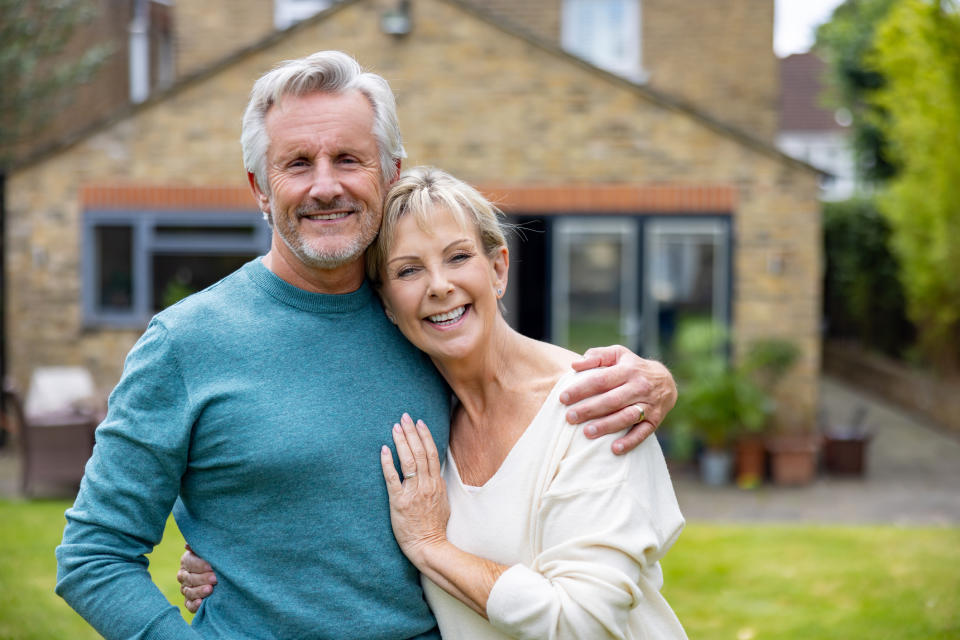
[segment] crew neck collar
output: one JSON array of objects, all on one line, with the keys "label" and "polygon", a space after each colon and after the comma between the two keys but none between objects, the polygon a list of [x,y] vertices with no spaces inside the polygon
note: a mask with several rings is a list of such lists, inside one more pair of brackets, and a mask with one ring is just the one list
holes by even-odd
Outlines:
[{"label": "crew neck collar", "polygon": [[243,269],[254,283],[269,295],[282,303],[306,311],[318,313],[342,313],[356,311],[367,305],[372,294],[372,289],[365,279],[357,290],[343,294],[326,294],[307,291],[285,281],[267,268],[261,257],[246,264]]}]

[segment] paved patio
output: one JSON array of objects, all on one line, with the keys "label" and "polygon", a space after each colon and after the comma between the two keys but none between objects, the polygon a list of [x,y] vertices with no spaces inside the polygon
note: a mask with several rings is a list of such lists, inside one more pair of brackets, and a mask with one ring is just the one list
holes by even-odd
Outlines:
[{"label": "paved patio", "polygon": [[[868,448],[866,476],[859,478],[839,478],[821,474],[813,484],[802,487],[777,487],[766,485],[749,491],[730,487],[714,488],[703,485],[692,472],[675,474],[674,482],[682,510],[689,521],[848,523],[882,523],[904,525],[960,526],[960,435],[948,433],[882,400],[830,378],[823,378],[821,401],[828,415],[836,419],[847,419],[860,404],[868,408],[866,422],[875,434]],[[13,450],[8,446],[0,451],[0,497],[18,497],[19,462]]]},{"label": "paved patio", "polygon": [[776,487],[768,485],[752,490],[742,490],[731,487],[715,488],[704,486],[693,473],[676,474],[674,480],[681,508],[688,520],[832,523],[880,523],[904,525],[960,525],[960,435],[949,433],[880,399],[829,377],[821,380],[821,404],[833,420],[848,419],[858,405],[866,406],[868,410],[865,423],[875,434],[867,449],[866,472],[863,478],[833,477],[821,473],[813,484],[802,487]]}]

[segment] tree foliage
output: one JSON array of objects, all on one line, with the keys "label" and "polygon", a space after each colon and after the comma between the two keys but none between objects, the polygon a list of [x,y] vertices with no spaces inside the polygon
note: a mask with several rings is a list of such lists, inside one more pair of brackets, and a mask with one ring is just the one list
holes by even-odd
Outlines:
[{"label": "tree foliage", "polygon": [[920,347],[941,370],[960,372],[960,8],[955,0],[900,0],[879,26],[870,63],[886,78],[884,85],[869,95],[870,103],[886,115],[875,120],[888,140],[889,155],[897,167],[897,174],[878,196],[878,204],[892,226],[892,245],[901,265],[901,277],[907,297],[909,316],[919,330]]},{"label": "tree foliage", "polygon": [[914,331],[906,316],[904,291],[899,280],[899,265],[889,246],[891,231],[889,222],[880,213],[873,199],[861,198],[845,201],[824,203],[823,216],[825,247],[824,310],[828,322],[827,333],[832,338],[856,338],[865,345],[894,357],[902,357],[914,341]]},{"label": "tree foliage", "polygon": [[110,52],[108,47],[103,45],[90,47],[79,55],[69,58],[62,55],[75,29],[94,17],[96,9],[91,0],[0,0],[0,169],[11,161],[15,148],[36,133],[50,117],[69,102],[69,88],[89,79]]},{"label": "tree foliage", "polygon": [[883,74],[871,67],[868,59],[872,49],[876,25],[888,14],[896,0],[848,0],[837,7],[830,20],[819,27],[816,36],[815,50],[825,60],[827,67],[825,102],[832,108],[844,108],[851,114],[854,150],[859,174],[869,179],[882,181],[894,175],[894,167],[888,160],[884,136],[877,122],[876,106],[867,101],[867,95],[885,84]]}]

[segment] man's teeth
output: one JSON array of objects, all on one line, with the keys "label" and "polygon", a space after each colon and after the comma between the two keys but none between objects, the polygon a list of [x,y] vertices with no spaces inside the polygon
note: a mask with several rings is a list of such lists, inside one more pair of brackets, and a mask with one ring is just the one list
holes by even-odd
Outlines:
[{"label": "man's teeth", "polygon": [[314,220],[332,220],[342,218],[348,216],[350,212],[337,212],[339,213],[322,214],[308,215],[307,218]]},{"label": "man's teeth", "polygon": [[432,322],[438,324],[451,324],[460,318],[465,313],[465,306],[462,306],[448,312],[427,317]]}]

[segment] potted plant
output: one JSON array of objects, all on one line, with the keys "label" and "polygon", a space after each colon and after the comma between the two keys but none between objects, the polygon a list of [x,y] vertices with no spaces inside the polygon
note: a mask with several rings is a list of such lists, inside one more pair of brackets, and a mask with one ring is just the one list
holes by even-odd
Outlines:
[{"label": "potted plant", "polygon": [[767,418],[759,428],[752,428],[748,425],[739,435],[737,440],[736,471],[738,485],[744,488],[753,488],[761,483],[766,471],[766,457],[767,443],[763,435],[769,426],[769,419],[776,409],[774,394],[776,386],[797,360],[800,354],[798,347],[792,342],[777,338],[763,338],[751,344],[739,369],[744,374],[748,376],[765,393],[768,412]]},{"label": "potted plant", "polygon": [[701,477],[705,483],[715,485],[729,482],[733,466],[733,447],[740,434],[762,431],[773,408],[772,398],[753,377],[754,365],[733,367],[728,364],[727,353],[729,340],[727,331],[715,323],[697,320],[688,322],[680,327],[674,345],[674,368],[680,392],[677,404],[671,415],[671,423],[695,435],[703,446],[700,461]]}]

